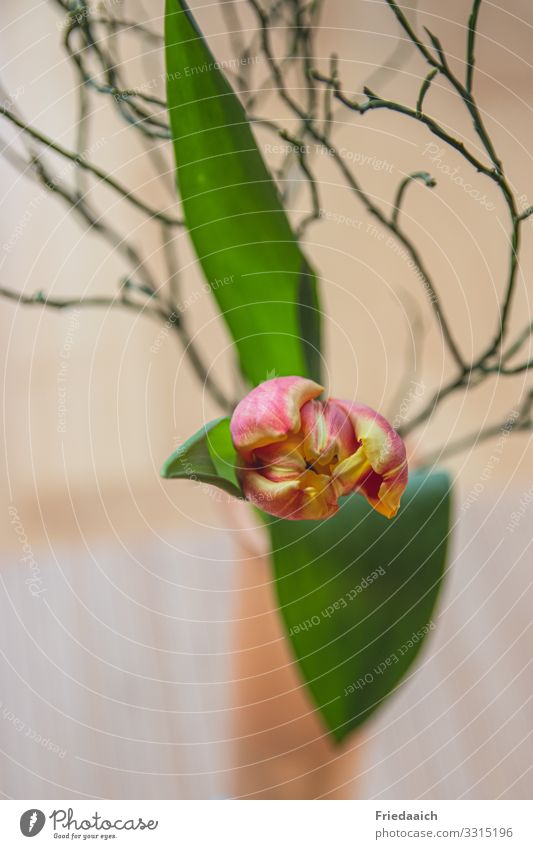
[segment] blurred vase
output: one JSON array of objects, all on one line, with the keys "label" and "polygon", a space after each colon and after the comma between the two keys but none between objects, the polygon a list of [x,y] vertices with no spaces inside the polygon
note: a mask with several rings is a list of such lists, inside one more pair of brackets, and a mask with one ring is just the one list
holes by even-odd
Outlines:
[{"label": "blurred vase", "polygon": [[233,501],[223,507],[226,518],[235,533],[238,582],[234,615],[233,659],[232,740],[233,738],[232,792],[235,797],[275,799],[356,798],[361,736],[352,736],[341,746],[329,737],[304,685],[302,676],[292,657],[291,650],[276,603],[266,530],[257,524],[248,505]]}]

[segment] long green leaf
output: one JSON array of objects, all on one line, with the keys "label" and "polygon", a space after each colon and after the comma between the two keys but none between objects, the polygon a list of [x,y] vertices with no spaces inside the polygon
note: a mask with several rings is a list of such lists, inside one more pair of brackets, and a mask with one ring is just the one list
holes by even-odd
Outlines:
[{"label": "long green leaf", "polygon": [[320,317],[316,277],[306,260],[292,231],[273,181],[263,161],[241,104],[209,49],[184,0],[166,0],[165,26],[168,104],[177,170],[177,181],[187,226],[200,262],[237,347],[243,373],[254,385],[267,378],[267,374],[301,374],[320,381]]},{"label": "long green leaf", "polygon": [[388,521],[371,509],[359,494],[347,498],[335,516],[321,523],[276,521],[270,523],[277,592],[282,613],[293,649],[304,678],[329,731],[339,741],[368,718],[397,686],[413,662],[428,633],[434,628],[432,616],[444,572],[450,508],[449,481],[445,474],[419,474],[412,475],[397,517]]}]

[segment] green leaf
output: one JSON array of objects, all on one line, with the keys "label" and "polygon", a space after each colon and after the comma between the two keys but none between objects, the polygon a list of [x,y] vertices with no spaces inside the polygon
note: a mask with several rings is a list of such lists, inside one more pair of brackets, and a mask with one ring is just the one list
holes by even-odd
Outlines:
[{"label": "green leaf", "polygon": [[236,475],[236,455],[231,439],[229,427],[230,417],[223,417],[208,423],[191,437],[170,456],[161,469],[161,477],[194,480],[213,485],[238,498],[243,497]]},{"label": "green leaf", "polygon": [[307,375],[320,383],[320,315],[316,276],[304,256],[292,230],[272,179],[263,161],[241,104],[209,49],[184,0],[167,0],[165,23],[168,104],[177,170],[177,180],[185,218],[198,258],[235,342],[244,375],[254,384],[265,380],[267,373]]},{"label": "green leaf", "polygon": [[272,521],[270,526],[277,592],[280,606],[294,652],[305,681],[330,733],[339,741],[371,715],[396,687],[413,662],[426,636],[434,627],[432,616],[444,573],[450,514],[449,480],[446,474],[413,473],[398,515],[390,521],[373,511],[360,495],[346,498],[336,515],[322,522]]}]

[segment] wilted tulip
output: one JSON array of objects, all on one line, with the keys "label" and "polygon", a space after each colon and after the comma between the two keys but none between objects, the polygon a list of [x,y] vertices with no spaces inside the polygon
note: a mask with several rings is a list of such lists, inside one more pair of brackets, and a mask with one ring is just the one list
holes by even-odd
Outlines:
[{"label": "wilted tulip", "polygon": [[408,476],[405,447],[401,438],[383,416],[367,406],[337,399],[317,400],[324,388],[304,377],[292,376],[275,378],[262,383],[245,396],[237,406],[231,420],[231,433],[234,445],[241,462],[238,472],[245,497],[267,513],[287,519],[324,519],[338,511],[338,498],[355,491],[364,495],[373,508],[390,519],[396,514]]}]

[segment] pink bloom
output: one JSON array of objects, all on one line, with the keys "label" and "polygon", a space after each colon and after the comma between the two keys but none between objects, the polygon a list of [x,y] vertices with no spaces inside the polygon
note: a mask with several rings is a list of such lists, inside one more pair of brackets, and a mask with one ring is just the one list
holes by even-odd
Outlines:
[{"label": "pink bloom", "polygon": [[243,490],[247,499],[269,514],[288,519],[323,519],[337,512],[339,497],[356,491],[364,495],[373,508],[390,519],[396,514],[408,476],[405,446],[400,436],[380,414],[366,406],[336,399],[317,400],[324,388],[309,379],[295,376],[275,378],[264,382],[252,390],[237,406],[231,420],[231,433],[234,445],[242,464],[238,471]]}]

